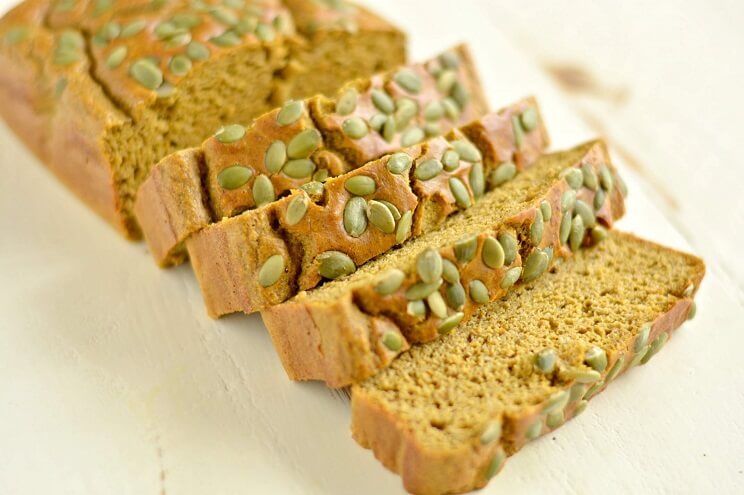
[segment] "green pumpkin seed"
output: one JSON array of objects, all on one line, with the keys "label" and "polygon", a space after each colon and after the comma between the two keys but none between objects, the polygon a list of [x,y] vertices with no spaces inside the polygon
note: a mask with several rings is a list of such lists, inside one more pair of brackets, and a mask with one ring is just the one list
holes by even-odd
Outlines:
[{"label": "green pumpkin seed", "polygon": [[485,238],[482,250],[482,260],[484,264],[490,268],[495,269],[499,268],[504,265],[505,257],[505,252],[498,240],[490,236]]},{"label": "green pumpkin seed", "polygon": [[389,117],[381,113],[377,113],[370,118],[368,122],[370,128],[378,132],[382,132],[385,124],[388,121]]},{"label": "green pumpkin seed", "polygon": [[316,165],[309,159],[294,159],[289,161],[283,166],[282,172],[289,177],[295,179],[302,179],[311,177],[316,169]]},{"label": "green pumpkin seed", "polygon": [[566,181],[573,190],[578,190],[582,187],[584,178],[582,173],[580,169],[574,168],[568,168],[561,173],[561,175]]},{"label": "green pumpkin seed", "polygon": [[5,35],[5,42],[9,45],[14,45],[22,42],[27,39],[30,32],[29,28],[25,26],[17,26],[8,30]]},{"label": "green pumpkin seed", "polygon": [[425,303],[421,300],[410,301],[407,305],[407,314],[418,318],[422,318],[426,316],[426,307]]},{"label": "green pumpkin seed", "polygon": [[131,77],[144,87],[148,89],[155,90],[163,84],[163,75],[161,70],[149,60],[145,59],[141,59],[130,65],[129,73]]},{"label": "green pumpkin seed", "polygon": [[518,247],[517,241],[516,237],[506,232],[503,232],[498,235],[498,240],[504,252],[504,263],[509,266],[516,258]]},{"label": "green pumpkin seed", "polygon": [[359,117],[352,117],[343,121],[342,128],[343,132],[349,137],[353,139],[360,139],[364,137],[368,134],[368,130],[367,125],[364,120]]},{"label": "green pumpkin seed", "polygon": [[127,47],[122,45],[114,49],[110,54],[106,60],[106,66],[110,69],[114,69],[121,65],[126,57],[128,51]]},{"label": "green pumpkin seed", "polygon": [[441,125],[438,123],[428,122],[424,125],[423,129],[427,137],[434,137],[443,134]]},{"label": "green pumpkin seed", "polygon": [[245,135],[246,131],[245,127],[238,124],[231,124],[223,127],[219,129],[215,135],[215,138],[220,142],[226,144],[232,143],[241,140]]},{"label": "green pumpkin seed", "polygon": [[475,236],[459,239],[454,246],[454,252],[456,257],[459,262],[464,264],[470,262],[475,256],[477,248],[477,237]]},{"label": "green pumpkin seed", "polygon": [[357,270],[354,262],[349,256],[342,252],[338,251],[327,251],[317,256],[319,264],[318,270],[320,275],[325,278],[333,280],[350,274]]},{"label": "green pumpkin seed", "polygon": [[397,101],[396,106],[397,108],[395,112],[395,122],[398,128],[404,128],[408,126],[410,122],[418,113],[418,104],[413,100],[406,98],[402,98]]},{"label": "green pumpkin seed", "polygon": [[593,244],[597,244],[605,240],[609,236],[607,229],[601,226],[597,226],[592,229],[590,233]]},{"label": "green pumpkin seed", "polygon": [[557,352],[553,349],[547,348],[542,350],[536,354],[534,363],[537,370],[544,374],[548,374],[553,372],[555,368],[557,361]]},{"label": "green pumpkin seed", "polygon": [[306,183],[300,186],[300,189],[304,191],[313,198],[318,199],[322,197],[324,190],[324,186],[322,182],[314,181]]},{"label": "green pumpkin seed", "polygon": [[606,375],[605,382],[608,383],[614,379],[620,372],[623,368],[625,362],[625,358],[621,355],[615,362],[611,368]]},{"label": "green pumpkin seed", "polygon": [[287,156],[294,159],[301,158],[307,158],[321,145],[321,136],[317,129],[305,129],[293,137],[287,146]]},{"label": "green pumpkin seed", "polygon": [[466,140],[456,140],[451,143],[457,153],[462,160],[473,163],[482,161],[482,156],[479,150],[470,142]]},{"label": "green pumpkin seed", "polygon": [[377,186],[375,180],[371,177],[363,175],[357,175],[346,180],[344,184],[345,189],[350,193],[357,196],[366,196],[375,193]]},{"label": "green pumpkin seed", "polygon": [[121,27],[119,23],[113,22],[108,22],[102,26],[97,35],[98,36],[108,41],[111,41],[115,39],[119,36],[121,32]]},{"label": "green pumpkin seed", "polygon": [[361,197],[352,197],[346,204],[344,208],[343,219],[344,230],[351,236],[356,238],[360,236],[367,230],[366,201]]},{"label": "green pumpkin seed", "polygon": [[507,289],[514,285],[521,275],[522,271],[522,267],[514,267],[508,270],[507,270],[499,286],[503,289]]},{"label": "green pumpkin seed", "polygon": [[634,342],[633,352],[637,353],[647,345],[649,336],[651,331],[651,324],[645,324],[641,329]]},{"label": "green pumpkin seed", "polygon": [[440,324],[438,328],[438,332],[440,335],[444,335],[448,333],[458,325],[462,320],[465,314],[461,312],[457,312],[444,319]]},{"label": "green pumpkin seed", "polygon": [[464,183],[460,179],[456,177],[451,177],[448,182],[449,182],[449,187],[452,194],[458,207],[465,209],[469,208],[472,204],[468,190]]},{"label": "green pumpkin seed", "polygon": [[415,177],[420,180],[425,181],[429,180],[437,176],[442,172],[443,168],[442,164],[439,160],[433,159],[428,159],[421,163],[417,165],[414,174]]},{"label": "green pumpkin seed", "polygon": [[336,113],[342,116],[349,115],[354,112],[357,106],[358,98],[358,94],[357,90],[353,88],[348,88],[338,99],[336,105]]},{"label": "green pumpkin seed", "polygon": [[525,432],[525,436],[527,440],[533,440],[539,437],[542,431],[542,427],[543,427],[541,419],[538,418],[534,423],[529,426]]},{"label": "green pumpkin seed", "polygon": [[538,113],[534,108],[530,107],[525,110],[520,116],[520,122],[522,127],[526,132],[530,132],[536,128],[538,124]]},{"label": "green pumpkin seed", "polygon": [[668,340],[669,334],[663,331],[650,345],[649,350],[644,356],[641,360],[641,365],[645,364],[657,353],[658,353]]},{"label": "green pumpkin seed", "polygon": [[608,363],[607,356],[606,352],[601,348],[596,346],[591,346],[586,352],[584,358],[584,363],[600,373],[606,369]]},{"label": "green pumpkin seed", "polygon": [[304,112],[304,102],[300,101],[290,100],[285,103],[277,114],[276,119],[277,123],[281,126],[285,126],[290,125],[298,121]]},{"label": "green pumpkin seed", "polygon": [[263,23],[259,23],[256,27],[255,35],[260,41],[269,42],[273,41],[275,39],[276,33],[272,26]]},{"label": "green pumpkin seed", "polygon": [[543,274],[548,267],[549,261],[549,255],[542,250],[535,249],[528,256],[524,263],[522,274],[522,279],[525,283],[531,281]]},{"label": "green pumpkin seed", "polygon": [[559,236],[561,244],[566,244],[569,238],[571,232],[572,222],[572,211],[566,211],[561,221],[560,228]]},{"label": "green pumpkin seed", "polygon": [[544,221],[548,222],[551,220],[552,216],[552,211],[551,204],[547,200],[543,200],[540,204],[540,210]]},{"label": "green pumpkin seed", "polygon": [[692,301],[689,312],[687,318],[688,321],[693,319],[696,315],[697,309],[696,302]]},{"label": "green pumpkin seed", "polygon": [[563,378],[569,381],[573,380],[576,382],[581,384],[594,383],[601,379],[601,374],[595,370],[588,370],[580,368],[570,368],[562,372]]},{"label": "green pumpkin seed", "polygon": [[562,390],[554,393],[549,397],[542,409],[542,412],[546,414],[556,411],[562,411],[568,403],[569,401],[570,394],[568,390]]},{"label": "green pumpkin seed", "polygon": [[518,150],[521,149],[523,143],[524,137],[524,132],[518,115],[513,115],[511,119],[515,145]]},{"label": "green pumpkin seed", "polygon": [[562,194],[561,199],[561,211],[565,212],[573,210],[574,206],[576,202],[576,192],[572,189],[568,189]]},{"label": "green pumpkin seed", "polygon": [[453,99],[448,97],[449,98],[444,98],[441,102],[445,114],[451,121],[457,121],[460,116],[460,110],[457,104]]},{"label": "green pumpkin seed", "polygon": [[469,180],[473,195],[476,200],[481,197],[482,197],[485,192],[485,181],[483,164],[479,162],[474,164],[473,164],[469,173]]},{"label": "green pumpkin seed", "polygon": [[251,168],[236,164],[222,170],[217,176],[217,181],[221,188],[228,190],[233,190],[241,187],[247,183],[253,176],[253,171]]},{"label": "green pumpkin seed", "polygon": [[198,15],[189,13],[176,13],[171,19],[171,21],[176,27],[181,28],[191,29],[201,24],[201,19]]},{"label": "green pumpkin seed", "polygon": [[541,209],[538,208],[536,211],[535,217],[530,227],[530,239],[533,245],[537,246],[541,241],[543,236],[544,230],[544,223],[542,214]]},{"label": "green pumpkin seed", "polygon": [[367,205],[366,212],[370,223],[386,234],[392,234],[395,230],[395,220],[389,208],[384,204],[378,201],[370,200]]},{"label": "green pumpkin seed", "polygon": [[468,288],[471,299],[475,302],[479,304],[483,304],[488,303],[490,299],[489,292],[486,286],[482,281],[478,280],[474,280],[469,283]]},{"label": "green pumpkin seed", "polygon": [[488,423],[481,433],[479,440],[482,445],[487,445],[498,441],[501,437],[502,430],[501,426],[501,422],[497,421],[492,422]]},{"label": "green pumpkin seed", "polygon": [[486,479],[490,479],[496,475],[499,471],[503,465],[506,459],[506,455],[504,451],[500,449],[496,453],[492,459],[489,463],[485,475]]},{"label": "green pumpkin seed", "polygon": [[397,84],[410,93],[417,94],[422,90],[422,81],[418,75],[409,69],[402,69],[395,74],[394,79]]},{"label": "green pumpkin seed", "polygon": [[380,277],[374,289],[378,294],[385,296],[390,295],[398,291],[402,284],[405,278],[405,273],[401,270],[393,268],[388,270],[382,275]]},{"label": "green pumpkin seed", "polygon": [[381,200],[377,200],[381,203],[387,207],[396,223],[399,219],[400,221],[401,216],[400,212],[396,206],[391,203],[387,201]]},{"label": "green pumpkin seed", "polygon": [[575,212],[580,215],[584,224],[585,228],[591,228],[596,226],[596,218],[593,210],[588,204],[581,200],[577,200],[575,206]]},{"label": "green pumpkin seed", "polygon": [[400,334],[396,332],[390,331],[386,331],[383,335],[381,340],[384,346],[390,350],[390,351],[397,352],[401,350],[403,346],[403,340]]},{"label": "green pumpkin seed", "polygon": [[436,121],[440,119],[444,116],[445,112],[444,108],[441,102],[437,101],[433,101],[428,103],[424,109],[423,116],[428,121]]},{"label": "green pumpkin seed", "polygon": [[441,161],[445,170],[451,172],[459,168],[459,164],[460,158],[458,153],[454,150],[447,150],[443,155]]},{"label": "green pumpkin seed", "polygon": [[554,429],[562,425],[565,421],[564,410],[557,410],[559,411],[554,411],[548,414],[546,418],[546,424],[549,428]]},{"label": "green pumpkin seed", "polygon": [[242,42],[240,36],[234,32],[230,30],[228,30],[217,36],[210,38],[209,41],[215,45],[219,47],[226,48],[238,46]]},{"label": "green pumpkin seed", "polygon": [[602,207],[604,203],[606,198],[606,194],[604,190],[600,188],[596,191],[593,202],[593,206],[595,211],[600,210]]},{"label": "green pumpkin seed", "polygon": [[120,33],[120,37],[124,38],[128,38],[133,36],[137,34],[143,30],[147,25],[147,21],[143,20],[138,20],[130,23],[123,27]]},{"label": "green pumpkin seed", "polygon": [[411,127],[404,132],[401,137],[401,146],[406,147],[419,143],[425,139],[425,132],[421,128],[413,126],[415,127]]},{"label": "green pumpkin seed", "polygon": [[275,140],[268,148],[264,157],[264,164],[267,170],[271,173],[279,173],[287,160],[287,151],[285,143],[280,140]]},{"label": "green pumpkin seed", "polygon": [[395,103],[391,97],[385,92],[379,89],[373,89],[371,92],[371,99],[375,107],[380,111],[388,115],[392,115],[395,110]]},{"label": "green pumpkin seed", "polygon": [[176,55],[170,60],[169,64],[169,68],[172,73],[177,76],[182,76],[186,74],[190,71],[192,67],[192,63],[190,59],[184,55]]},{"label": "green pumpkin seed", "polygon": [[573,417],[575,417],[579,415],[585,411],[588,405],[588,401],[587,400],[583,400],[578,403],[574,409],[573,413]]},{"label": "green pumpkin seed", "polygon": [[273,202],[276,198],[276,196],[273,185],[269,177],[263,175],[259,175],[254,182],[252,189],[252,193],[257,207]]},{"label": "green pumpkin seed", "polygon": [[503,162],[491,173],[490,177],[490,181],[494,187],[499,186],[511,180],[516,176],[517,172],[516,165],[512,162]]},{"label": "green pumpkin seed", "polygon": [[636,366],[643,360],[645,356],[648,352],[651,346],[647,345],[636,353],[634,355],[628,365],[628,369]]},{"label": "green pumpkin seed", "polygon": [[570,389],[569,399],[569,403],[573,403],[581,399],[582,399],[589,387],[588,385],[579,383],[574,383]]},{"label": "green pumpkin seed", "polygon": [[611,171],[607,165],[604,164],[600,166],[599,175],[600,184],[604,190],[610,192],[613,188],[613,179]]},{"label": "green pumpkin seed", "polygon": [[441,64],[445,67],[451,69],[455,69],[459,68],[460,64],[460,59],[459,55],[455,52],[451,51],[447,51],[443,53],[438,57]]},{"label": "green pumpkin seed", "polygon": [[404,153],[394,153],[388,160],[386,164],[387,169],[393,174],[400,175],[404,173],[410,166],[412,162],[411,158],[408,154]]},{"label": "green pumpkin seed", "polygon": [[438,251],[432,248],[428,248],[420,254],[419,254],[416,261],[417,271],[418,275],[424,283],[433,283],[437,281],[442,277],[443,267],[443,263],[442,258]]},{"label": "green pumpkin seed", "polygon": [[210,53],[209,48],[205,45],[199,42],[195,41],[191,41],[186,48],[186,55],[190,58],[195,61],[201,61],[209,59]]},{"label": "green pumpkin seed", "polygon": [[436,316],[441,319],[447,317],[447,306],[440,292],[434,292],[427,297],[427,303],[432,313]]},{"label": "green pumpkin seed", "polygon": [[461,309],[464,305],[466,301],[466,294],[463,286],[458,282],[449,285],[445,291],[445,295],[448,303],[450,307],[456,310]]},{"label": "green pumpkin seed", "polygon": [[590,164],[585,163],[581,166],[581,170],[583,178],[583,185],[589,189],[593,191],[597,190],[599,186],[599,180],[596,174]]},{"label": "green pumpkin seed", "polygon": [[451,284],[457,284],[460,280],[460,275],[456,265],[452,261],[442,258],[442,276],[444,280]]},{"label": "green pumpkin seed", "polygon": [[451,92],[452,97],[461,109],[464,109],[470,101],[470,94],[465,85],[458,81],[454,85]]},{"label": "green pumpkin seed", "polygon": [[403,213],[398,223],[396,230],[396,244],[402,244],[411,234],[412,221],[413,217],[412,211],[408,211]]},{"label": "green pumpkin seed", "polygon": [[600,391],[605,384],[604,380],[600,380],[590,387],[587,391],[584,397],[585,401],[590,399]]},{"label": "green pumpkin seed", "polygon": [[569,244],[570,248],[573,252],[577,251],[583,242],[585,234],[585,229],[582,217],[579,215],[575,215],[572,220],[571,225],[569,237]]},{"label": "green pumpkin seed", "polygon": [[394,138],[397,131],[397,127],[396,120],[392,117],[388,117],[385,122],[382,128],[382,132],[381,133],[383,138],[387,143],[392,142]]},{"label": "green pumpkin seed", "polygon": [[457,81],[457,72],[450,70],[444,70],[438,75],[437,80],[437,88],[441,93],[445,94],[449,94],[452,90],[454,86]]},{"label": "green pumpkin seed", "polygon": [[617,182],[618,188],[623,198],[627,198],[628,192],[627,186],[625,182],[619,174],[615,175],[615,179]]},{"label": "green pumpkin seed", "polygon": [[290,226],[294,226],[302,220],[306,214],[309,206],[310,200],[309,196],[304,192],[294,197],[288,204],[286,212],[286,224]]},{"label": "green pumpkin seed", "polygon": [[423,299],[427,297],[434,292],[437,291],[441,284],[441,279],[432,283],[427,283],[421,282],[413,285],[407,290],[405,295],[408,300],[418,300]]},{"label": "green pumpkin seed", "polygon": [[264,262],[259,271],[258,278],[259,284],[264,288],[274,285],[279,279],[284,271],[285,265],[285,261],[283,257],[277,254],[270,257]]}]

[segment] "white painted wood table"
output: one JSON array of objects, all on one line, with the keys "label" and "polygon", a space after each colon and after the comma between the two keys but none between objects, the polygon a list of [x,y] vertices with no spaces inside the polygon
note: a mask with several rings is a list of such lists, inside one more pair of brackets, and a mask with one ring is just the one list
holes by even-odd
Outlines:
[{"label": "white painted wood table", "polygon": [[[739,2],[640,2],[553,2],[546,0],[501,6],[487,0],[452,2],[429,0],[421,13],[418,1],[375,0],[374,7],[410,30],[413,56],[424,57],[462,39],[472,42],[494,107],[530,93],[540,98],[556,149],[605,132],[631,188],[628,217],[619,225],[646,237],[703,254],[710,268],[698,297],[699,313],[649,366],[634,370],[595,399],[580,418],[526,447],[483,492],[495,493],[744,493],[744,265],[741,260],[744,171],[735,152],[742,143],[742,10]],[[127,243],[64,190],[2,125],[0,129],[0,447],[0,494],[226,494],[259,493],[318,494],[375,494],[403,492],[399,480],[350,439],[348,401],[317,384],[289,383],[258,317],[232,316],[216,322],[206,317],[196,281],[187,266],[167,271],[156,269],[143,245]]]}]

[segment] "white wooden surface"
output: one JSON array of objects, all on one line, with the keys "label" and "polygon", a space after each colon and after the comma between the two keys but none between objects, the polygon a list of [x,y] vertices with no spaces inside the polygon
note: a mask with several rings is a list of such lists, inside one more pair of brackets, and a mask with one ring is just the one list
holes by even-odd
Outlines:
[{"label": "white wooden surface", "polygon": [[[55,181],[4,127],[0,126],[0,429],[0,494],[194,494],[211,493],[366,494],[401,493],[400,481],[350,439],[348,402],[319,385],[288,383],[258,317],[233,316],[216,322],[206,318],[196,281],[187,266],[165,272],[154,267],[143,244],[126,244]],[[733,150],[741,141],[742,65],[730,52],[742,49],[741,10],[737,3],[679,2],[566,2],[537,1],[504,6],[485,0],[451,2],[428,0],[425,13],[413,1],[375,0],[375,7],[410,30],[414,56],[425,57],[463,38],[473,43],[494,107],[530,93],[539,96],[557,149],[597,135],[587,123],[603,128],[641,174],[623,167],[631,189],[629,213],[621,227],[682,248],[691,244],[706,257],[710,270],[698,297],[699,313],[650,365],[634,370],[593,401],[585,415],[525,448],[483,492],[489,493],[744,493],[744,373],[742,367],[744,332],[741,195],[736,192],[744,176]],[[567,62],[590,68],[601,81],[601,90],[561,92],[541,67]],[[621,105],[605,94],[607,88],[624,88],[634,96]]]}]

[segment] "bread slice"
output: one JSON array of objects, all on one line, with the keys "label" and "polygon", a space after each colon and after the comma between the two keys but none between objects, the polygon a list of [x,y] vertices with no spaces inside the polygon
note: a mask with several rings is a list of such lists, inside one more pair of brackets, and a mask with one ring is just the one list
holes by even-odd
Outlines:
[{"label": "bread slice", "polygon": [[[213,221],[233,216],[285,195],[290,191],[313,180],[318,181],[350,171],[395,150],[418,143],[428,136],[444,134],[485,114],[488,109],[468,48],[462,44],[422,64],[414,64],[347,84],[334,99],[318,96],[302,101],[292,101],[259,117],[247,128],[236,125],[221,130],[198,148],[178,152],[165,158],[153,168],[137,194],[135,212],[151,251],[160,266],[172,266],[185,260],[184,240]],[[448,95],[460,94],[460,104]],[[451,68],[443,70],[445,60]]]},{"label": "bread slice", "polygon": [[469,321],[438,341],[415,347],[397,359],[389,368],[352,389],[352,433],[361,446],[372,449],[376,457],[389,469],[400,474],[407,491],[421,495],[460,493],[482,487],[500,470],[506,458],[520,449],[525,443],[556,428],[585,409],[588,400],[624,372],[637,365],[646,363],[666,342],[673,331],[694,314],[693,297],[706,271],[702,260],[628,235],[614,232],[598,246],[583,250],[531,285],[517,287],[501,301],[482,306]]},{"label": "bread slice", "polygon": [[[289,301],[263,310],[262,315],[289,377],[296,380],[323,380],[333,388],[364,380],[386,366],[411,343],[427,342],[449,332],[484,303],[500,298],[518,281],[530,282],[546,271],[555,260],[569,256],[583,245],[605,237],[607,228],[624,213],[623,184],[612,166],[603,141],[592,141],[567,151],[543,156],[530,168],[509,182],[488,193],[470,208],[446,220],[442,226],[370,261],[351,274],[310,291],[300,293]],[[314,261],[320,265],[329,260],[320,254]]]},{"label": "bread slice", "polygon": [[224,2],[213,0],[173,0],[169,1],[27,0],[0,19],[0,113],[25,142],[77,195],[130,238],[140,235],[132,211],[136,190],[152,165],[170,152],[198,144],[225,121],[245,122],[283,102],[286,97],[307,97],[317,92],[332,93],[350,78],[361,77],[400,65],[405,61],[405,35],[372,13],[345,1],[279,0]]},{"label": "bread slice", "polygon": [[[481,149],[496,150],[512,172],[531,164],[547,145],[548,140],[534,99],[528,98],[471,123],[443,138],[437,138],[371,162],[354,171],[321,183],[310,183],[280,200],[211,225],[188,238],[186,245],[210,315],[217,316],[236,311],[253,312],[288,299],[299,291],[314,287],[324,278],[319,259],[332,253],[352,269],[412,237],[435,229],[452,213],[468,208],[480,198],[489,184],[486,179],[504,162],[481,162],[480,152],[462,133],[475,134]],[[512,119],[533,112],[537,117],[535,126],[525,133],[519,148],[515,143]],[[420,171],[432,165],[441,170],[435,177],[423,176]],[[354,190],[354,182],[368,182],[372,188],[368,191]],[[442,162],[444,155],[448,157],[446,171]]]}]

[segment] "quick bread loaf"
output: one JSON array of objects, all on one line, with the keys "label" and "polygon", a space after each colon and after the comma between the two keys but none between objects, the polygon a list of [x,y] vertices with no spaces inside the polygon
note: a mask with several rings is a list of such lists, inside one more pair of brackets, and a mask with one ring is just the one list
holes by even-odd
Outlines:
[{"label": "quick bread loaf", "polygon": [[303,101],[291,101],[259,117],[249,126],[234,124],[223,127],[197,149],[181,151],[165,158],[153,168],[137,194],[135,212],[151,251],[160,266],[179,264],[186,259],[184,240],[210,223],[271,202],[311,181],[322,182],[327,178],[345,173],[393,151],[416,144],[427,138],[444,134],[485,114],[488,109],[473,62],[466,46],[457,46],[426,62],[402,67],[345,85],[333,99],[319,96]]},{"label": "quick bread loaf", "polygon": [[[373,161],[347,174],[320,182],[308,183],[280,200],[211,225],[188,238],[186,244],[191,263],[201,287],[208,313],[214,317],[237,311],[250,313],[285,300],[302,290],[313,288],[324,279],[337,277],[413,237],[434,230],[451,214],[468,208],[482,197],[485,191],[503,183],[520,169],[531,165],[549,143],[535,99],[527,98],[454,131],[444,138],[436,138]],[[513,118],[533,114],[536,122],[527,130],[516,124],[524,136],[519,148],[515,142]],[[499,161],[483,160],[479,148],[465,137],[465,133],[475,136],[480,148],[489,150]],[[336,261],[347,266],[336,274],[326,268]]]},{"label": "quick bread loaf", "polygon": [[246,123],[288,99],[332,92],[348,80],[398,66],[405,61],[405,38],[400,31],[366,10],[341,0],[182,0],[160,1],[120,0],[27,0],[4,16],[0,23],[0,113],[31,150],[95,211],[131,238],[140,235],[132,210],[136,191],[152,165],[170,152],[197,145],[225,121]]},{"label": "quick bread loaf", "polygon": [[405,489],[414,494],[429,495],[460,493],[482,487],[501,469],[506,459],[526,443],[554,429],[584,411],[589,400],[621,374],[638,365],[646,364],[665,344],[674,330],[694,314],[694,295],[706,271],[701,259],[614,231],[597,246],[583,250],[530,285],[518,286],[499,301],[481,306],[469,321],[437,341],[413,347],[378,375],[352,388],[352,430],[354,438],[389,469],[401,475]]},{"label": "quick bread loaf", "polygon": [[[345,276],[312,290],[300,293],[289,301],[263,309],[262,316],[289,377],[295,380],[322,380],[332,387],[345,386],[372,376],[413,343],[427,342],[450,332],[480,306],[503,296],[516,284],[529,283],[550,269],[555,262],[606,236],[606,229],[624,213],[624,185],[612,165],[603,141],[592,141],[567,151],[542,156],[534,165],[499,187],[487,193],[471,207],[447,219],[440,228],[423,234],[400,247],[385,253],[357,268],[351,263]],[[336,260],[322,253],[315,261],[322,273],[323,265]]]}]

